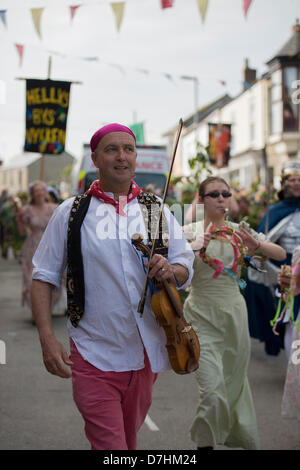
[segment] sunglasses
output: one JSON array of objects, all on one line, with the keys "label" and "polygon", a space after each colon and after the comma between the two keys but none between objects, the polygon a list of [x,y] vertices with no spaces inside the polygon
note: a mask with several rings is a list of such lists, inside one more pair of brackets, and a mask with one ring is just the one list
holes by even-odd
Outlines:
[{"label": "sunglasses", "polygon": [[218,192],[220,191],[212,191],[212,192],[205,194],[201,197],[206,197],[208,196],[212,198],[218,198],[221,194],[223,197],[224,198],[228,198],[232,196],[232,193],[228,191]]}]

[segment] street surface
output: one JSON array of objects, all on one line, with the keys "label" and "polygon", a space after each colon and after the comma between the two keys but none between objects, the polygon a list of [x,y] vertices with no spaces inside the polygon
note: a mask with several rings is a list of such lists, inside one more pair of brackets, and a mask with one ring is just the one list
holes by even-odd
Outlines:
[{"label": "street surface", "polygon": [[[20,306],[21,292],[21,268],[16,260],[4,260],[0,258],[0,303],[1,307],[0,322],[0,370],[0,450],[88,450],[90,446],[85,436],[82,419],[72,399],[71,380],[62,379],[49,374],[43,366],[41,351],[36,329],[31,322],[30,314]],[[160,374],[155,386],[152,405],[148,416],[139,433],[138,450],[194,450],[195,446],[189,436],[189,429],[197,403],[197,387],[193,375],[181,376],[171,371]],[[262,449],[269,450],[300,450],[300,420],[281,420],[280,409],[287,363],[284,352],[277,357],[267,356],[264,352],[263,344],[252,339],[252,352],[248,375],[253,394]],[[58,316],[53,319],[57,338],[68,348],[66,321],[65,316]],[[2,364],[4,351],[7,364]]]}]

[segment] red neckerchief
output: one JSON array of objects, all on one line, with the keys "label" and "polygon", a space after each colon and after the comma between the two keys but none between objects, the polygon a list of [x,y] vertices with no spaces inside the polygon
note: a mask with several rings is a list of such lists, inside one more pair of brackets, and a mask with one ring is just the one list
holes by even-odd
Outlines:
[{"label": "red neckerchief", "polygon": [[129,191],[126,197],[121,197],[119,201],[117,201],[112,198],[104,193],[104,191],[100,187],[99,180],[95,180],[90,187],[86,192],[86,194],[90,194],[98,199],[102,199],[105,203],[112,204],[116,209],[117,213],[123,216],[127,216],[122,209],[127,203],[134,199],[144,191],[137,185],[132,178]]}]

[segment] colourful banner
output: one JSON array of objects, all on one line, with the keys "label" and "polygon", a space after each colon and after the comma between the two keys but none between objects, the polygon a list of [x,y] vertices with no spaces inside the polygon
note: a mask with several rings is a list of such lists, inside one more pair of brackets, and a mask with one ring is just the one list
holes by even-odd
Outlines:
[{"label": "colourful banner", "polygon": [[226,167],[228,164],[230,156],[231,124],[223,124],[209,123],[209,158],[211,165],[215,166],[219,168]]},{"label": "colourful banner", "polygon": [[26,130],[24,151],[48,154],[59,154],[64,151],[65,145],[67,117],[68,113],[70,94],[70,88],[71,82],[31,79],[26,79]]},{"label": "colourful banner", "polygon": [[129,126],[136,138],[136,143],[139,144],[144,144],[144,132],[143,123],[141,122],[139,123],[135,123]]}]

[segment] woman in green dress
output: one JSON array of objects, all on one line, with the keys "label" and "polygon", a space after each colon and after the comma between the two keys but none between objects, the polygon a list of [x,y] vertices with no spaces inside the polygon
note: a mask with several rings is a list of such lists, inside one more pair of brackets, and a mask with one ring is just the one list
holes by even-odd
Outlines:
[{"label": "woman in green dress", "polygon": [[[285,250],[265,239],[264,235],[225,220],[226,211],[230,203],[231,191],[225,180],[217,177],[210,177],[201,183],[199,190],[199,203],[204,204],[204,220],[185,226],[184,231],[195,253],[194,274],[189,295],[184,304],[184,317],[191,323],[199,338],[201,349],[198,369],[195,374],[198,383],[200,400],[191,429],[191,437],[199,449],[212,449],[217,445],[248,449],[259,449],[259,444],[255,411],[247,376],[247,371],[250,355],[250,342],[246,304],[240,290],[240,273],[241,265],[237,264],[237,252],[233,246],[247,248],[247,253],[251,257],[254,253],[280,260],[285,259]],[[211,231],[225,226],[231,228],[235,236],[213,236]],[[204,247],[206,259],[214,262],[210,264],[203,261],[203,255],[199,250]]]}]

